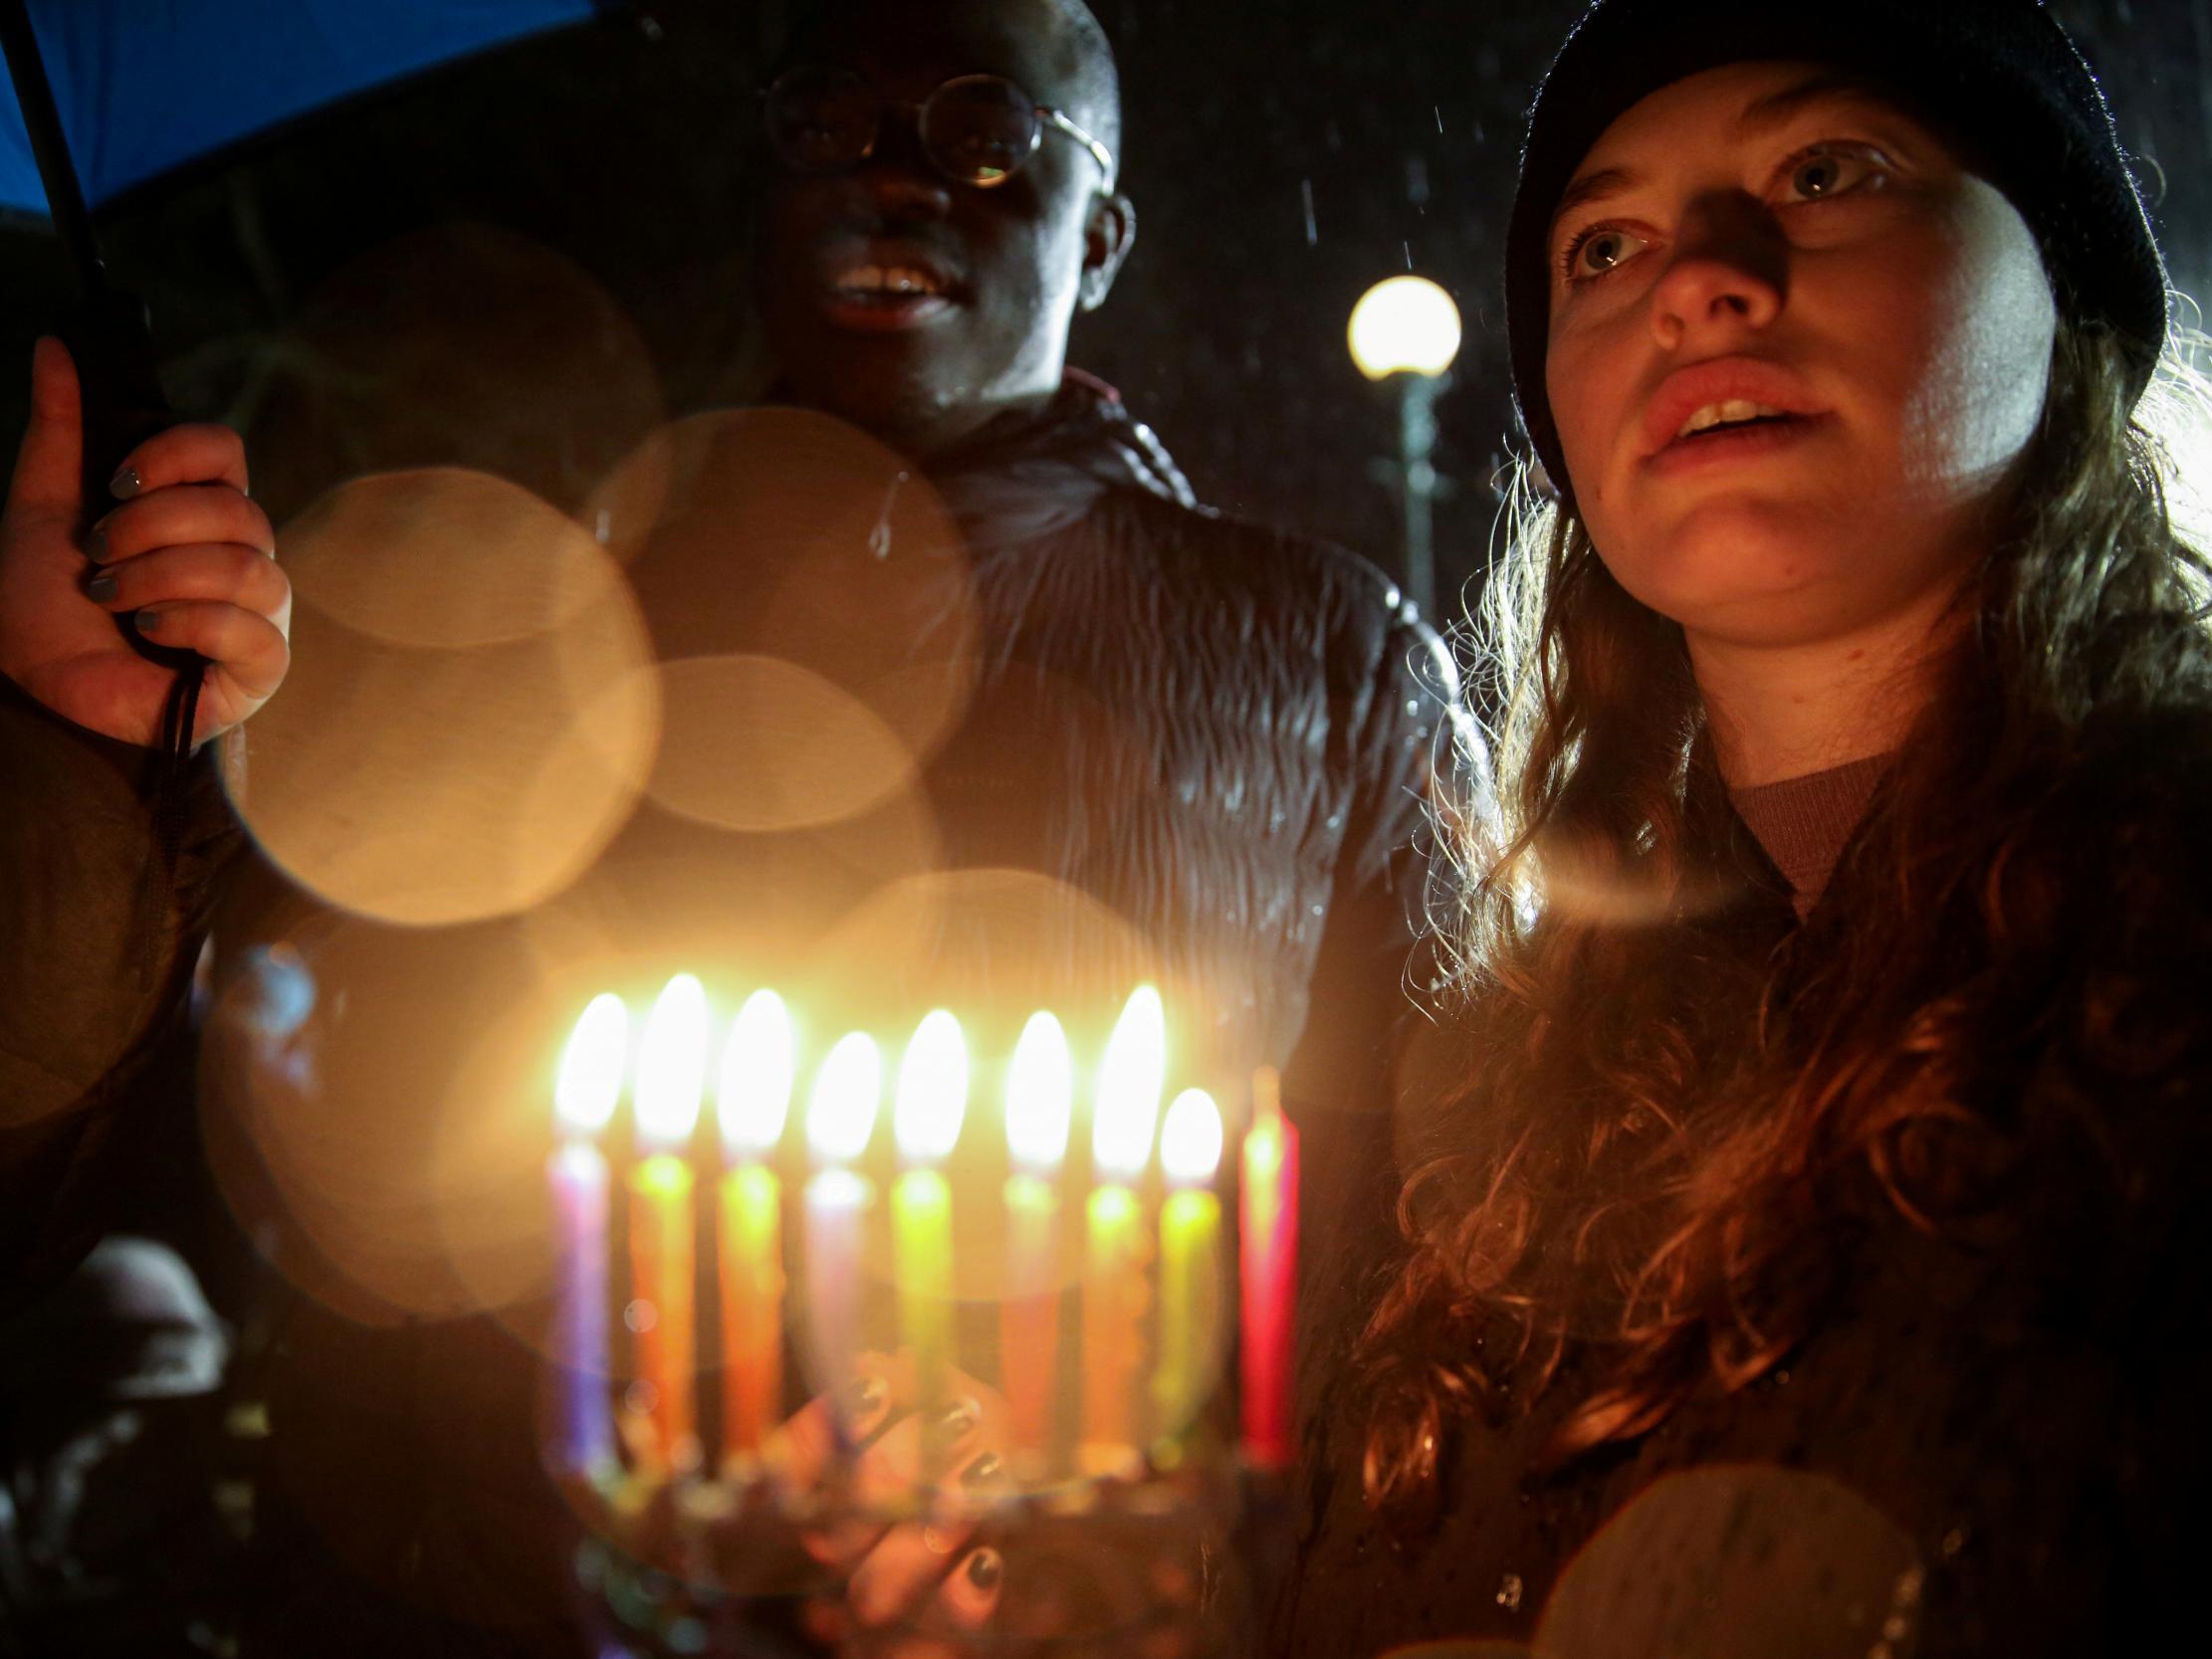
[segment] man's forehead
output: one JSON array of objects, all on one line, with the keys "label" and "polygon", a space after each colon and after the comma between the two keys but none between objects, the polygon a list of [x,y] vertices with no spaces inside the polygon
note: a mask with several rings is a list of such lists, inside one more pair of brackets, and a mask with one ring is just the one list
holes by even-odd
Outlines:
[{"label": "man's forehead", "polygon": [[828,6],[795,45],[794,55],[856,68],[890,90],[924,93],[951,76],[991,72],[1012,78],[1043,103],[1063,102],[1081,95],[1083,44],[1063,11],[1048,0],[968,0],[936,5],[926,0],[855,0]]}]

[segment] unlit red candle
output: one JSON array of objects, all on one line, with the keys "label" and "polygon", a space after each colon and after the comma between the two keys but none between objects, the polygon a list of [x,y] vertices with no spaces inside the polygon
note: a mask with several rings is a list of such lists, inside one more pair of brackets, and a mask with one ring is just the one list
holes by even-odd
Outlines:
[{"label": "unlit red candle", "polygon": [[664,1476],[691,1470],[700,1459],[694,1412],[695,1338],[693,1221],[694,1179],[687,1153],[703,1095],[707,1040],[705,991],[696,977],[682,973],[668,982],[649,1017],[641,1048],[635,1097],[636,1135],[641,1156],[630,1171],[630,1232],[633,1298],[629,1317],[637,1343],[639,1376],[650,1391],[642,1412],[642,1455],[650,1472]]},{"label": "unlit red candle", "polygon": [[748,999],[735,1022],[725,1047],[717,1099],[727,1168],[722,1180],[719,1243],[721,1295],[725,1463],[756,1457],[780,1410],[782,1308],[785,1282],[782,1258],[781,1183],[772,1164],[787,1121],[795,1070],[794,1037],[787,1009],[773,990],[760,990]]},{"label": "unlit red candle", "polygon": [[1260,1468],[1285,1468],[1292,1457],[1292,1366],[1298,1239],[1299,1136],[1282,1112],[1277,1074],[1264,1067],[1253,1078],[1253,1119],[1243,1144],[1241,1179],[1241,1409],[1243,1446],[1246,1460]]}]

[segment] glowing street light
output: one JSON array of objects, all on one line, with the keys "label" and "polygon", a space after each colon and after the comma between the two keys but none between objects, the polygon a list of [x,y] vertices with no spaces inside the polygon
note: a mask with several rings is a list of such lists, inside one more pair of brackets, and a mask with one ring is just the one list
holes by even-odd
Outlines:
[{"label": "glowing street light", "polygon": [[1403,371],[1432,378],[1445,374],[1457,354],[1462,338],[1461,320],[1454,303],[1442,288],[1423,276],[1399,275],[1372,286],[1355,306],[1348,327],[1349,348],[1356,364],[1369,379],[1380,381]]},{"label": "glowing street light", "polygon": [[1400,399],[1400,453],[1394,475],[1403,510],[1405,586],[1411,599],[1433,615],[1436,599],[1433,505],[1440,485],[1432,460],[1436,436],[1434,406],[1462,341],[1462,326],[1456,307],[1444,289],[1425,278],[1402,274],[1372,286],[1353,309],[1348,327],[1348,344],[1355,364],[1370,381],[1397,381]]}]

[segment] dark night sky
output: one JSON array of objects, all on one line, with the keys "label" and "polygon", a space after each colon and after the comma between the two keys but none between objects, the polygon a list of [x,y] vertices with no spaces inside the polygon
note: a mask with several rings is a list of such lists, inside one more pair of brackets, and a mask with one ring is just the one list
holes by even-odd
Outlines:
[{"label": "dark night sky", "polygon": [[[632,23],[575,30],[450,70],[317,120],[109,214],[114,266],[153,300],[173,395],[191,413],[231,417],[249,430],[264,495],[282,518],[323,484],[364,466],[454,459],[507,472],[567,503],[655,417],[741,397],[759,381],[760,351],[744,313],[746,144],[758,21],[753,8],[710,0],[662,0],[656,40]],[[1136,255],[1109,309],[1079,325],[1074,358],[1117,382],[1217,505],[1335,537],[1391,563],[1398,538],[1392,505],[1369,466],[1395,443],[1391,404],[1351,367],[1342,332],[1352,304],[1371,282],[1411,267],[1452,290],[1468,322],[1467,344],[1441,409],[1441,469],[1461,487],[1439,512],[1438,562],[1449,580],[1477,569],[1494,508],[1486,486],[1509,432],[1495,265],[1523,106],[1574,0],[1378,5],[1105,0],[1097,8],[1122,53],[1127,108],[1125,180],[1142,218]],[[2155,198],[2177,285],[2201,293],[2212,270],[2212,4],[2205,0],[2062,0],[2054,5],[2100,63]],[[19,363],[60,292],[50,241],[0,236],[0,350]],[[20,384],[0,390],[0,426],[19,420]]]}]

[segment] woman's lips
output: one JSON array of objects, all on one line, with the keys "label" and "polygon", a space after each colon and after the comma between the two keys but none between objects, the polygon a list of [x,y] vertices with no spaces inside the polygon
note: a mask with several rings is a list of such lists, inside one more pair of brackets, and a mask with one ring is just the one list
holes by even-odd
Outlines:
[{"label": "woman's lips", "polygon": [[1716,428],[1674,439],[1646,459],[1644,466],[1654,477],[1676,478],[1789,452],[1815,437],[1827,424],[1827,416],[1792,415],[1738,426]]}]

